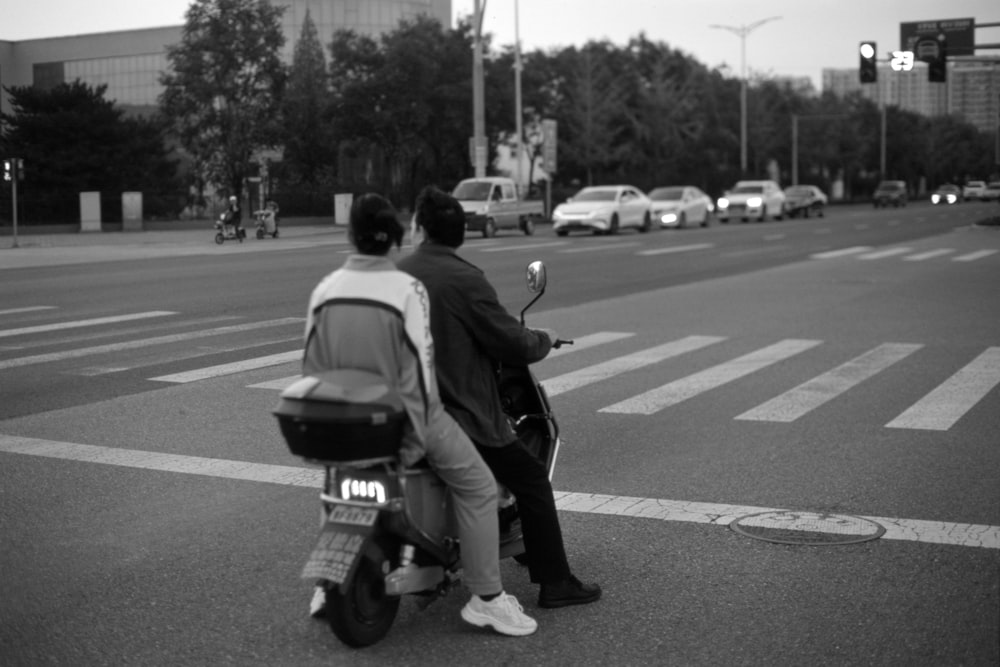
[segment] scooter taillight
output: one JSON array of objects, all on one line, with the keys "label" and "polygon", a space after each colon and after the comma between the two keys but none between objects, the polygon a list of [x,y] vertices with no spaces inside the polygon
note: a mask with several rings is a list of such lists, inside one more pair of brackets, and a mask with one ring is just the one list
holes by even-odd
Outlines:
[{"label": "scooter taillight", "polygon": [[388,475],[380,471],[368,470],[340,470],[336,476],[335,491],[341,499],[359,502],[369,502],[375,504],[385,504],[391,496],[390,480]]}]

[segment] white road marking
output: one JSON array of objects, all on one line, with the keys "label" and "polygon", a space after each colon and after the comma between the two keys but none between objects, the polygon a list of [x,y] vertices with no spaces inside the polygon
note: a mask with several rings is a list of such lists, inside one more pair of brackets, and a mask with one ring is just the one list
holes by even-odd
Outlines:
[{"label": "white road marking", "polygon": [[202,357],[204,356],[242,351],[246,352],[253,348],[258,347],[296,342],[301,342],[302,338],[301,333],[294,336],[285,336],[277,338],[257,339],[246,342],[234,342],[230,344],[207,346],[200,346],[175,352],[167,356],[156,354],[151,354],[146,358],[130,361],[127,365],[99,366],[92,366],[84,368],[73,373],[86,376],[94,376],[131,370],[151,365],[157,365]]},{"label": "white road marking", "polygon": [[7,330],[0,330],[0,337],[7,337],[63,330],[67,329],[118,323],[178,314],[171,311],[149,311],[151,312],[138,313],[64,322]]},{"label": "white road marking", "polygon": [[614,359],[548,379],[542,383],[550,397],[600,381],[689,352],[700,349],[726,339],[724,337],[710,336],[689,336],[681,339]]},{"label": "white road marking", "polygon": [[589,246],[560,250],[557,252],[566,254],[579,253],[604,250],[631,247],[641,245],[637,242],[620,242],[618,243],[612,243]]},{"label": "white road marking", "polygon": [[180,342],[213,336],[244,332],[269,327],[304,323],[304,318],[281,318],[281,319],[262,321],[170,335],[74,349],[51,353],[35,355],[4,360],[0,360],[0,370],[30,365],[83,357],[93,355],[117,352],[156,345]]},{"label": "white road marking", "polygon": [[234,374],[250,370],[254,370],[302,360],[303,356],[303,349],[298,349],[293,351],[247,359],[230,363],[201,368],[179,373],[149,378],[154,381],[177,383],[187,383]]},{"label": "white road marking", "polygon": [[540,248],[554,247],[566,245],[569,242],[563,241],[555,241],[551,242],[538,243],[510,246],[492,247],[477,249],[481,252],[494,252],[515,251],[532,250]]},{"label": "white road marking", "polygon": [[905,261],[920,261],[948,254],[955,252],[954,249],[944,248],[927,251],[902,258]]},{"label": "white road marking", "polygon": [[995,249],[985,249],[954,257],[951,261],[961,261],[965,262],[977,260],[997,253],[999,251]]},{"label": "white road marking", "polygon": [[56,309],[56,306],[31,306],[33,307],[11,308],[13,309],[0,310],[0,315],[16,314]]},{"label": "white road marking", "polygon": [[808,381],[734,418],[738,420],[781,422],[791,422],[829,401],[906,357],[922,347],[918,344],[901,344],[885,343],[830,371]]},{"label": "white road marking", "polygon": [[665,408],[682,402],[694,396],[715,388],[812,348],[823,343],[818,340],[787,339],[756,351],[646,392],[599,410],[603,413],[651,415]]},{"label": "white road marking", "polygon": [[1000,383],[1000,347],[990,347],[915,404],[885,426],[889,428],[901,428],[946,431],[970,409]]},{"label": "white road marking", "polygon": [[[634,333],[616,332],[599,332],[574,339],[573,345],[564,346],[558,349],[552,350],[546,358],[546,360],[582,350],[634,336]],[[249,385],[247,387],[251,388],[282,391],[300,378],[300,375],[294,375]]]},{"label": "white road marking", "polygon": [[842,249],[813,254],[810,257],[814,259],[825,259],[834,258],[856,254],[868,251],[872,249],[870,246],[856,246]]},{"label": "white road marking", "polygon": [[905,247],[897,247],[863,254],[858,256],[857,259],[862,260],[871,260],[880,259],[910,252],[913,248]]},{"label": "white road marking", "polygon": [[652,256],[671,253],[687,252],[711,248],[716,244],[710,243],[693,244],[677,246],[671,246],[655,249],[649,249],[637,252],[636,254],[642,256]]},{"label": "white road marking", "polygon": [[[0,434],[0,452],[12,454],[167,472],[318,489],[322,486],[323,472],[319,467],[307,468],[106,447]],[[562,511],[724,526],[741,517],[768,511],[784,511],[776,508],[555,491],[557,509]],[[1000,526],[868,516],[863,517],[887,528],[881,539],[910,541],[977,548],[1000,549]]]}]

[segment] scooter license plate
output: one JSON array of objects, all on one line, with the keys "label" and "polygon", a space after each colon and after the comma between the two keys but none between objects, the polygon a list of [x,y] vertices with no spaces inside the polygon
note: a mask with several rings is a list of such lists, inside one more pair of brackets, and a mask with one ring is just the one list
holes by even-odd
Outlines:
[{"label": "scooter license plate", "polygon": [[362,526],[373,526],[378,516],[379,510],[375,508],[364,508],[342,505],[335,505],[332,510],[328,518],[328,523],[333,523]]},{"label": "scooter license plate", "polygon": [[350,576],[358,556],[364,546],[367,537],[373,530],[374,520],[367,525],[333,522],[331,514],[331,520],[325,523],[314,548],[301,574],[302,578],[311,579],[324,579],[337,584],[344,583]]}]

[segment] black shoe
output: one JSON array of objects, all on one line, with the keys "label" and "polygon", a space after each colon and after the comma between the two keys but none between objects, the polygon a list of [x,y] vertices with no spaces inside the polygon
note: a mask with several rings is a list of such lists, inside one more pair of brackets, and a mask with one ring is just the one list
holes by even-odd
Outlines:
[{"label": "black shoe", "polygon": [[568,579],[557,583],[541,585],[538,601],[538,605],[543,608],[558,608],[566,606],[591,603],[600,599],[602,591],[598,584],[584,584],[571,574]]}]

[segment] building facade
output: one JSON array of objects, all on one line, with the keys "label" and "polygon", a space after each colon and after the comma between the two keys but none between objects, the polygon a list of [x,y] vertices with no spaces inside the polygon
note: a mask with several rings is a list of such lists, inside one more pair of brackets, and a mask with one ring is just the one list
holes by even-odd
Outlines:
[{"label": "building facade", "polygon": [[[78,80],[92,86],[104,84],[108,86],[105,98],[114,101],[127,110],[141,112],[154,108],[163,89],[158,80],[168,64],[166,53],[167,46],[181,42],[183,25],[156,28],[17,41],[0,41],[0,87],[27,86],[50,88],[61,83]],[[307,12],[310,16],[322,43],[327,44],[336,30],[349,29],[372,37],[395,29],[401,20],[415,18],[423,13],[448,26],[451,22],[451,0],[274,0],[273,4],[286,7],[281,25],[286,41],[282,54],[283,60],[290,64]],[[0,111],[11,113],[8,95],[0,92]]]},{"label": "building facade", "polygon": [[1000,121],[1000,59],[988,57],[970,57],[948,62],[947,80],[943,83],[929,82],[926,64],[918,63],[910,72],[895,72],[886,64],[879,64],[876,83],[860,84],[858,69],[823,69],[823,90],[842,97],[856,92],[880,106],[893,106],[926,116],[949,114],[959,116],[983,132],[997,132]]}]

